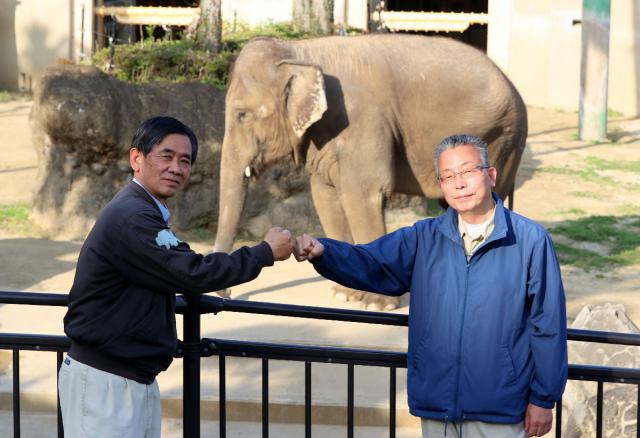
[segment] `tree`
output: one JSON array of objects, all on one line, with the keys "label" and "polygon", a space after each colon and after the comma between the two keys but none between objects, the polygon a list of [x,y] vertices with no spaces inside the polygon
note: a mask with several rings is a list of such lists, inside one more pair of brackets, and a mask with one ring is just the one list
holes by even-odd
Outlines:
[{"label": "tree", "polygon": [[214,53],[219,53],[221,48],[222,23],[221,10],[221,0],[200,0],[200,16],[196,32],[196,41],[208,50]]},{"label": "tree", "polygon": [[293,0],[292,8],[293,22],[294,26],[300,30],[317,34],[325,34],[332,33],[334,17],[333,19],[334,0]]}]

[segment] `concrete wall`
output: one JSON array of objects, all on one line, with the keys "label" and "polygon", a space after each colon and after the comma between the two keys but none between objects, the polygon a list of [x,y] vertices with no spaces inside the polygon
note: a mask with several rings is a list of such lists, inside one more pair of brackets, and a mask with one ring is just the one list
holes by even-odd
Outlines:
[{"label": "concrete wall", "polygon": [[[527,0],[489,0],[488,54],[512,80],[528,105],[557,108],[577,111],[579,103],[581,36],[581,26],[572,24],[574,19],[579,20],[582,15],[582,0],[539,0],[534,2]],[[640,115],[640,5],[637,0],[611,0],[609,80],[609,98],[608,107],[629,116]]]},{"label": "concrete wall", "polygon": [[20,89],[29,89],[32,83],[41,73],[43,69],[59,58],[70,58],[71,13],[72,9],[71,0],[0,0],[0,66],[0,90],[16,91]]},{"label": "concrete wall", "polygon": [[367,0],[334,0],[334,21],[339,26],[344,26],[364,30],[368,29],[368,7]]}]

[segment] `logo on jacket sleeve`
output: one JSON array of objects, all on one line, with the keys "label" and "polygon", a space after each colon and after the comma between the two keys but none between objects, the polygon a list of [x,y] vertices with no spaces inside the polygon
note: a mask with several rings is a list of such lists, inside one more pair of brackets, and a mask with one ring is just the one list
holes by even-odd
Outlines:
[{"label": "logo on jacket sleeve", "polygon": [[157,236],[155,240],[158,246],[163,247],[167,249],[171,249],[172,247],[176,247],[181,241],[168,229],[164,229],[158,232]]}]

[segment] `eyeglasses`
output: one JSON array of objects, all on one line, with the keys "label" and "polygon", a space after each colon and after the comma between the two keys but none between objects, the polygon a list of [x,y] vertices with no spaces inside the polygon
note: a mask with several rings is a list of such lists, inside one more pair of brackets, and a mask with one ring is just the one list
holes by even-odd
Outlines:
[{"label": "eyeglasses", "polygon": [[456,181],[456,177],[459,176],[465,180],[469,180],[479,175],[482,171],[482,170],[490,168],[490,166],[478,165],[472,167],[461,170],[457,172],[446,172],[440,175],[438,179],[441,183],[450,185]]}]

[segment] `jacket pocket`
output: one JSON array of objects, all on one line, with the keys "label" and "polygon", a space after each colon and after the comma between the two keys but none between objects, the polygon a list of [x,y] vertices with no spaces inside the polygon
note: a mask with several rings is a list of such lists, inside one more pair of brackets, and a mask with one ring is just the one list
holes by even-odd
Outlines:
[{"label": "jacket pocket", "polygon": [[502,363],[502,368],[505,373],[505,384],[512,384],[516,383],[517,375],[515,365],[511,351],[508,345],[501,345]]}]

